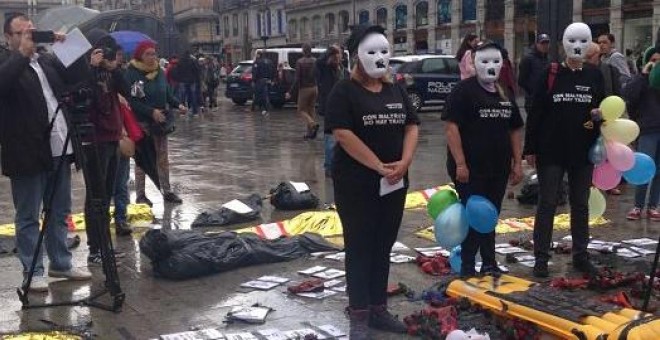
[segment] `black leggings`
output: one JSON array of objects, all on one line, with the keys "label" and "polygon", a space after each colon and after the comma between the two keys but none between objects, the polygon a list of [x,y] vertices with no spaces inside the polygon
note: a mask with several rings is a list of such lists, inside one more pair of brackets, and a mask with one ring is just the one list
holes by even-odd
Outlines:
[{"label": "black leggings", "polygon": [[[493,266],[497,264],[495,256],[495,231],[488,233],[479,233],[470,227],[467,237],[461,245],[461,258],[462,262],[461,271],[464,273],[469,273],[475,270],[475,256],[479,250],[482,260],[482,269],[486,267]],[[497,178],[477,179],[471,178],[469,183],[458,183],[455,178],[453,180],[462,203],[466,205],[468,200],[471,195],[479,195],[484,197],[491,201],[495,206],[499,215],[508,180],[508,175]]]},{"label": "black leggings", "polygon": [[[90,254],[97,254],[100,250],[100,241],[96,229],[105,232],[109,227],[109,208],[114,189],[114,185],[118,164],[118,142],[106,142],[94,144],[85,145],[83,150],[85,154],[87,162],[87,169],[89,173],[89,183],[86,183],[85,214],[86,234],[87,234],[89,250]],[[92,198],[98,198],[103,207],[94,207]],[[94,209],[99,208],[100,212]],[[100,217],[95,215],[100,213]]]},{"label": "black leggings", "polygon": [[347,290],[349,298],[349,307],[356,310],[366,309],[369,305],[384,305],[387,301],[387,290],[390,262],[390,255],[391,249],[397,237],[402,218],[406,195],[406,190],[401,189],[380,198],[378,190],[364,190],[364,187],[342,184],[335,182],[335,199],[338,211],[343,227],[343,234],[346,256],[345,261],[347,276]]}]

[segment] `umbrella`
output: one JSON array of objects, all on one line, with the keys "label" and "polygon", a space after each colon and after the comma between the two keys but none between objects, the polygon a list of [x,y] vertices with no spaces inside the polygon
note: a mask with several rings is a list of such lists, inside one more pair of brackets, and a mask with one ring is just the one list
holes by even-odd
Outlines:
[{"label": "umbrella", "polygon": [[144,41],[155,41],[145,34],[135,31],[116,31],[109,34],[114,38],[114,39],[122,48],[125,53],[131,56],[138,45],[138,44]]},{"label": "umbrella", "polygon": [[36,20],[36,27],[42,30],[52,30],[56,32],[66,33],[83,23],[95,17],[101,12],[80,6],[63,6],[49,9],[41,13]]},{"label": "umbrella", "polygon": [[135,148],[135,154],[134,158],[135,162],[153,182],[160,192],[161,189],[157,165],[157,155],[154,142],[153,137],[145,134],[143,138],[136,143]]}]

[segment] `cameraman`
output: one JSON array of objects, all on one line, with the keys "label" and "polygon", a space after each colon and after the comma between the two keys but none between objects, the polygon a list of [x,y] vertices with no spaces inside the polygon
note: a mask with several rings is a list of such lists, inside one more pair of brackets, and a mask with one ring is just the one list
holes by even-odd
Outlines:
[{"label": "cameraman", "polygon": [[[100,243],[98,231],[107,232],[103,228],[109,228],[109,207],[113,194],[118,163],[119,150],[118,145],[122,135],[123,124],[118,94],[128,97],[128,90],[116,59],[117,52],[120,48],[112,37],[105,31],[101,29],[92,29],[86,36],[93,47],[90,59],[90,76],[87,83],[88,87],[91,91],[91,104],[88,110],[90,122],[94,125],[94,135],[82,138],[92,144],[85,144],[84,148],[89,174],[86,185],[85,219],[89,250],[88,264],[101,264]],[[129,226],[120,223],[116,225],[116,235],[128,235],[132,232]],[[91,198],[102,198],[102,207],[96,212]]]},{"label": "cameraman", "polygon": [[[62,64],[49,54],[37,54],[35,44],[32,38],[33,24],[24,13],[8,13],[3,28],[9,51],[0,55],[0,137],[2,173],[10,178],[13,202],[15,210],[16,242],[19,258],[23,266],[24,279],[30,269],[38,238],[40,225],[40,212],[42,202],[50,204],[51,215],[46,227],[45,244],[50,263],[48,275],[76,280],[90,280],[91,274],[85,269],[72,267],[72,255],[66,246],[67,230],[66,219],[71,210],[71,173],[72,149],[70,144],[62,158],[64,144],[68,131],[66,121],[62,114],[56,114],[58,98],[64,91],[67,84],[74,84],[75,79],[73,70],[66,70]],[[30,291],[48,292],[48,283],[44,275],[43,256],[39,254]],[[55,34],[55,41],[64,41],[64,36]]]}]

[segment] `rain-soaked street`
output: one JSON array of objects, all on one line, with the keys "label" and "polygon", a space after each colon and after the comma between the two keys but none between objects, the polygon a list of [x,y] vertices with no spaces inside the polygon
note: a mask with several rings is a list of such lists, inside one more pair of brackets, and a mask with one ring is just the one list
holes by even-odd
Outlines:
[{"label": "rain-soaked street", "polygon": [[[332,324],[344,331],[348,331],[348,322],[343,313],[347,300],[344,292],[320,301],[289,296],[283,286],[267,291],[247,292],[239,287],[241,283],[266,275],[275,275],[300,281],[297,271],[317,265],[342,269],[343,263],[326,259],[304,258],[288,262],[247,267],[201,278],[173,281],[154,277],[148,257],[140,254],[139,240],[149,228],[141,227],[130,237],[116,237],[116,249],[127,253],[118,269],[122,288],[126,295],[123,311],[117,314],[87,307],[58,307],[23,311],[15,290],[22,280],[20,262],[11,254],[0,254],[0,333],[43,329],[49,327],[40,320],[47,320],[62,326],[85,326],[92,320],[91,329],[100,339],[156,339],[159,335],[203,328],[219,328],[223,334],[272,328],[287,330],[306,328],[307,323],[318,325]],[[199,212],[217,208],[225,202],[255,193],[264,196],[281,181],[306,182],[323,203],[332,203],[332,182],[325,178],[323,167],[323,143],[321,137],[314,141],[303,141],[304,129],[292,106],[273,112],[267,117],[249,111],[249,107],[240,107],[223,98],[219,108],[196,117],[180,117],[176,131],[170,139],[171,182],[184,201],[181,205],[164,204],[152,184],[147,185],[147,196],[154,202],[155,226],[167,229],[188,229]],[[439,111],[431,110],[420,114],[422,122],[419,147],[411,169],[411,191],[426,189],[450,182],[445,170],[445,141]],[[592,228],[594,238],[607,241],[646,237],[657,239],[660,229],[660,223],[625,221],[625,212],[631,207],[633,189],[628,187],[622,196],[608,196],[607,218],[612,221],[609,225]],[[64,301],[88,296],[90,292],[102,286],[103,274],[99,267],[91,267],[95,279],[90,283],[51,282],[45,301]],[[418,229],[432,225],[424,210],[406,210],[398,240],[409,247],[432,247],[433,243],[414,234]],[[392,264],[390,283],[402,282],[420,293],[439,279],[420,271],[414,263]],[[273,308],[264,325],[224,324],[225,316],[232,306],[248,306],[256,303]],[[0,181],[0,224],[12,223],[14,214],[8,178],[2,177]],[[424,303],[397,296],[388,300],[392,310],[402,317],[423,308]],[[246,225],[251,225],[288,219],[300,213],[275,211],[266,200],[259,220]],[[514,199],[505,199],[502,218],[532,216],[535,208],[520,206]],[[81,175],[76,173],[73,188],[73,213],[83,211],[84,189]],[[553,258],[552,275],[571,273],[570,255],[558,255]],[[86,266],[87,249],[83,232],[79,232],[84,241],[74,252],[74,266]],[[531,279],[531,269],[518,264],[509,264],[512,274]],[[498,242],[505,242],[527,233],[498,235]],[[400,339],[405,337],[378,334],[377,339]],[[44,300],[38,293],[32,293],[32,302]],[[565,236],[568,231],[555,232],[555,240]],[[205,228],[214,231],[233,229],[240,226],[225,228]],[[651,255],[637,261],[650,262]],[[498,255],[499,262],[505,263],[504,256]]]}]

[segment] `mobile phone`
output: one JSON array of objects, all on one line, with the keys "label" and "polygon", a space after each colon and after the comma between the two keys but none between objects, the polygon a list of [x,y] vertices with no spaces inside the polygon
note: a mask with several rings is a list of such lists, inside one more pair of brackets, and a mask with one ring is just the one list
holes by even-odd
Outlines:
[{"label": "mobile phone", "polygon": [[42,31],[34,30],[36,31],[32,31],[32,39],[34,43],[54,43],[55,41],[55,35],[53,31]]}]

